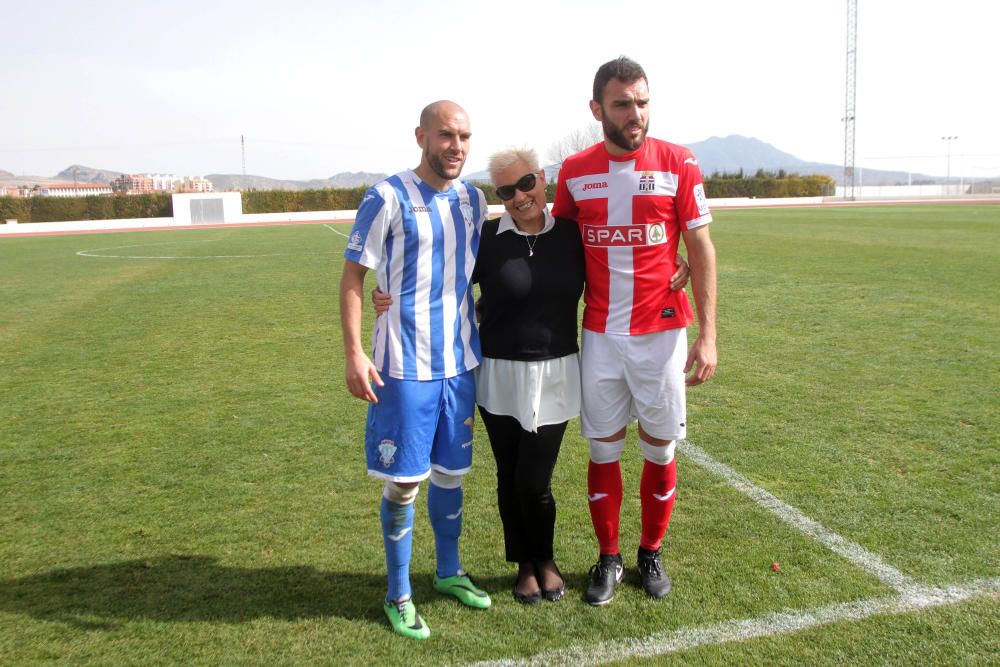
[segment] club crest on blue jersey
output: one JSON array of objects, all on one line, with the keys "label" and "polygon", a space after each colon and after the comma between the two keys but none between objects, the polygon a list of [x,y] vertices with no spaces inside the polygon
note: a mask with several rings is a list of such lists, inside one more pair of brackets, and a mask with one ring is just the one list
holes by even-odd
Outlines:
[{"label": "club crest on blue jersey", "polygon": [[394,463],[394,456],[397,450],[397,449],[392,440],[385,439],[379,444],[378,449],[383,466],[388,468],[390,466]]},{"label": "club crest on blue jersey", "polygon": [[473,223],[473,216],[474,214],[472,206],[467,202],[463,201],[460,205],[460,209],[464,220],[467,226],[471,226]]},{"label": "club crest on blue jersey", "polygon": [[360,231],[356,230],[351,234],[347,247],[351,250],[358,251],[362,251],[362,239]]}]

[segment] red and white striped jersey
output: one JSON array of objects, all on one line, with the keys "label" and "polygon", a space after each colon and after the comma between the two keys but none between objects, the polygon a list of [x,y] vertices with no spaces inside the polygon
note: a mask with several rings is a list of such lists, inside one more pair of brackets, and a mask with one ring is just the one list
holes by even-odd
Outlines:
[{"label": "red and white striped jersey", "polygon": [[622,157],[610,155],[602,142],[566,159],[562,165],[552,213],[557,217],[577,220],[585,248],[586,274],[584,328],[601,333],[638,335],[688,326],[693,320],[693,314],[686,292],[669,290],[669,279],[676,269],[674,262],[681,232],[710,223],[712,219],[706,200],[701,172],[694,154],[685,147],[647,137],[639,149]]}]

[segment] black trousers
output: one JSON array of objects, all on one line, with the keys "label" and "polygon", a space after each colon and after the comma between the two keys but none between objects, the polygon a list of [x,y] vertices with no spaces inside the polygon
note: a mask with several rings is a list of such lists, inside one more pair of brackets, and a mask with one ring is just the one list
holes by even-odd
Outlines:
[{"label": "black trousers", "polygon": [[493,414],[479,407],[480,414],[487,432],[497,465],[497,493],[499,510],[504,532],[506,561],[513,562],[544,561],[553,559],[553,539],[556,514],[556,504],[551,492],[551,479],[563,436],[568,422],[540,427],[536,433],[524,430],[516,419],[509,416]]}]

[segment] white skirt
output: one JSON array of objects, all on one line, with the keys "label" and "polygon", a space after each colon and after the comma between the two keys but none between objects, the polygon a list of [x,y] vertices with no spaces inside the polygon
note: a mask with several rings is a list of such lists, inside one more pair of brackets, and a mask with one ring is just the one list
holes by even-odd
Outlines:
[{"label": "white skirt", "polygon": [[476,391],[477,403],[490,413],[515,417],[526,431],[536,432],[539,426],[562,423],[580,415],[581,395],[580,368],[578,354],[574,353],[562,357],[540,361],[520,361],[501,359],[484,358],[476,370]]}]

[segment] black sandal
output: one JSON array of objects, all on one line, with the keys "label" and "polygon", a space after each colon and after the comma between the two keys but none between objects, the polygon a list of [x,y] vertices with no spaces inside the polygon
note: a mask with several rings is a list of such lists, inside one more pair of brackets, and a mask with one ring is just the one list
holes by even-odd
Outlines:
[{"label": "black sandal", "polygon": [[[552,561],[556,571],[563,583],[555,589],[548,589],[542,588],[541,592],[545,599],[551,602],[556,602],[562,599],[565,594],[565,580],[557,564],[553,561]],[[538,566],[536,562],[536,571]]]},{"label": "black sandal", "polygon": [[[528,593],[520,592],[517,587],[521,580],[521,572],[519,568],[518,578],[515,579],[515,583],[512,589],[512,593],[515,599],[522,604],[531,605],[538,604],[542,598],[543,592],[540,588],[534,592]],[[532,562],[532,569],[529,575],[537,578],[536,568]],[[526,573],[525,580],[529,576]]]},{"label": "black sandal", "polygon": [[536,591],[532,593],[521,593],[515,587],[512,591],[513,595],[518,602],[528,605],[534,605],[539,603],[542,597],[543,593],[541,590]]}]

